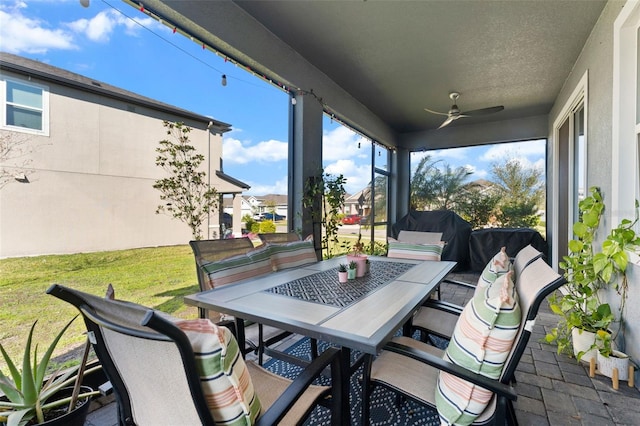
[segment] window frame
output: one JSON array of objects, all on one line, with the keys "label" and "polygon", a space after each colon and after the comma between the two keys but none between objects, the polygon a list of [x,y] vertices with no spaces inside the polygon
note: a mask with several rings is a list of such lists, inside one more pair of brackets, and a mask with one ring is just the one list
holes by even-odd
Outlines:
[{"label": "window frame", "polygon": [[[50,92],[48,86],[22,79],[5,76],[0,77],[0,103],[2,107],[2,111],[0,115],[0,128],[5,130],[44,136],[49,136],[49,96]],[[42,91],[42,104],[40,108],[42,124],[42,130],[7,124],[7,109],[8,105],[16,105],[31,110],[37,110],[32,107],[14,103],[7,102],[7,92],[8,88],[7,81],[12,83],[38,89]]]},{"label": "window frame", "polygon": [[[623,218],[631,219],[635,217],[634,203],[640,196],[640,132],[640,78],[640,2],[628,2],[614,21],[613,76],[612,139],[612,196],[611,223],[619,223]],[[640,265],[640,257],[629,251],[630,261]],[[636,224],[636,231],[640,233],[640,224]],[[628,96],[632,92],[637,96]]]}]

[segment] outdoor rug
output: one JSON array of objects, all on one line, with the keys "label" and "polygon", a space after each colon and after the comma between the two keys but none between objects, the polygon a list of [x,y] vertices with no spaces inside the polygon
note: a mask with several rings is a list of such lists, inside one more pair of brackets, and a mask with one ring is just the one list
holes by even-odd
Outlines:
[{"label": "outdoor rug", "polygon": [[[371,426],[390,425],[441,425],[437,411],[416,403],[405,398],[399,399],[396,394],[380,386],[376,386],[371,398]],[[351,376],[350,393],[351,419],[353,425],[361,425],[362,366]],[[275,359],[271,359],[263,365],[269,371],[291,379],[295,378],[302,371],[302,367]],[[330,425],[330,413],[328,408],[317,406],[304,424],[309,426]],[[305,359],[310,359],[310,342],[308,338],[304,338],[295,343],[284,351],[290,354]],[[329,343],[318,341],[319,353],[328,347]],[[324,377],[319,379],[318,384],[330,385],[330,378]],[[352,364],[360,354],[352,350]]]}]

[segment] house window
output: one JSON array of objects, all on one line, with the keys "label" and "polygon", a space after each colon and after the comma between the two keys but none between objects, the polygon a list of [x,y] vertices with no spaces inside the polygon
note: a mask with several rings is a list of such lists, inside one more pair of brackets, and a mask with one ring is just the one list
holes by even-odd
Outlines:
[{"label": "house window", "polygon": [[12,79],[5,79],[1,81],[2,85],[2,102],[3,106],[2,113],[2,128],[9,130],[48,135],[49,128],[48,117],[48,88],[43,86]]}]

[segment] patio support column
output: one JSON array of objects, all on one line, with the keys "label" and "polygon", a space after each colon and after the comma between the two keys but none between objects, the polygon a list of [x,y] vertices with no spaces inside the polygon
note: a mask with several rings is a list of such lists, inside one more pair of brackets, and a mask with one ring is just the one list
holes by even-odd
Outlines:
[{"label": "patio support column", "polygon": [[322,127],[323,107],[315,96],[294,93],[289,108],[289,145],[288,206],[289,230],[300,231],[303,238],[313,233],[315,244],[318,248],[321,240],[319,227],[314,231],[310,210],[304,210],[302,201],[305,183],[309,177],[320,175],[322,167]]},{"label": "patio support column", "polygon": [[391,186],[392,200],[393,204],[391,208],[391,214],[389,218],[389,224],[392,225],[400,218],[404,217],[409,212],[410,206],[410,179],[411,169],[410,153],[407,149],[399,148],[391,155]]},{"label": "patio support column", "polygon": [[239,237],[242,236],[242,193],[233,194],[233,212],[232,227],[232,231],[235,237]]}]

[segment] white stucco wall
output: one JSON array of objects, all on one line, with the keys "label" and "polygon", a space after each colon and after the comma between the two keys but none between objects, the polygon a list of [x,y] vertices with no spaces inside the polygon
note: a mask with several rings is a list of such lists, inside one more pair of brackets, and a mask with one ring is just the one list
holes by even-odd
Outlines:
[{"label": "white stucco wall", "polygon": [[[191,232],[186,224],[167,215],[155,215],[160,193],[152,187],[154,181],[163,176],[163,171],[155,165],[156,149],[159,141],[167,137],[162,120],[183,121],[193,128],[190,134],[191,143],[206,157],[208,153],[207,143],[212,144],[212,169],[218,169],[223,136],[211,133],[206,129],[208,122],[196,122],[125,102],[33,79],[34,82],[48,85],[50,90],[50,132],[48,137],[34,136],[28,141],[33,147],[31,155],[33,172],[29,177],[30,183],[13,182],[0,191],[0,257],[9,257],[59,253],[71,253],[163,245],[186,244],[191,238]],[[211,181],[215,185],[218,181],[214,174]]]}]

